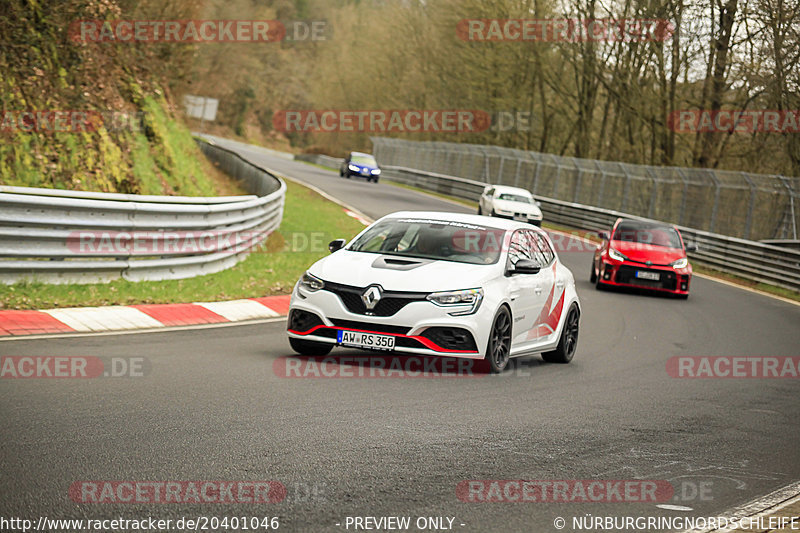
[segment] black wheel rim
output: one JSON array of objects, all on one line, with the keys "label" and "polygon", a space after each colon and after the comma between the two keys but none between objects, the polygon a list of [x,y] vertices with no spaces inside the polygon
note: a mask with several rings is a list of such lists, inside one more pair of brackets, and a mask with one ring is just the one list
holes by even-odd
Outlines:
[{"label": "black wheel rim", "polygon": [[511,325],[510,318],[507,312],[503,312],[496,318],[491,335],[491,351],[490,356],[496,368],[503,368],[507,363],[510,355]]},{"label": "black wheel rim", "polygon": [[574,354],[577,345],[579,330],[579,316],[577,310],[573,307],[570,311],[565,325],[564,334],[564,342],[565,354],[570,357]]}]

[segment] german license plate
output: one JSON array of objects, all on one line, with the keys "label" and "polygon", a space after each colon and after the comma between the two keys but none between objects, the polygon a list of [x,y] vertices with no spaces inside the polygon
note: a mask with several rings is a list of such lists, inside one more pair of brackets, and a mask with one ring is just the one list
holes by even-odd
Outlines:
[{"label": "german license plate", "polygon": [[337,344],[362,348],[385,350],[390,350],[394,349],[395,343],[395,337],[391,336],[371,333],[357,332],[342,330],[338,330],[337,335]]},{"label": "german license plate", "polygon": [[527,215],[523,214],[515,214],[513,218],[518,221],[527,221]]},{"label": "german license plate", "polygon": [[660,280],[660,274],[655,272],[643,271],[636,271],[636,277],[639,279],[658,281]]}]

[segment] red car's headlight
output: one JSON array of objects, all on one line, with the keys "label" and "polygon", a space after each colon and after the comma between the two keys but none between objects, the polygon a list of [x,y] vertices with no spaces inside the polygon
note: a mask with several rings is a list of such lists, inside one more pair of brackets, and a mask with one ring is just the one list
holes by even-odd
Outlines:
[{"label": "red car's headlight", "polygon": [[682,269],[687,267],[688,265],[688,259],[684,257],[684,258],[679,259],[670,263],[671,266],[676,269]]},{"label": "red car's headlight", "polygon": [[612,259],[622,262],[627,260],[626,256],[625,256],[616,250],[612,248],[608,248],[608,256]]}]

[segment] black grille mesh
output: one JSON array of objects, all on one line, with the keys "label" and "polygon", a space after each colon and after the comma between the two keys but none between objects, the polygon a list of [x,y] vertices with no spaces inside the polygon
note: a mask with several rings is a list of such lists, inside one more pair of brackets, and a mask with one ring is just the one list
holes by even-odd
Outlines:
[{"label": "black grille mesh", "polygon": [[292,309],[289,319],[289,329],[294,331],[303,332],[307,331],[316,326],[323,324],[322,320],[315,314],[299,309]]}]

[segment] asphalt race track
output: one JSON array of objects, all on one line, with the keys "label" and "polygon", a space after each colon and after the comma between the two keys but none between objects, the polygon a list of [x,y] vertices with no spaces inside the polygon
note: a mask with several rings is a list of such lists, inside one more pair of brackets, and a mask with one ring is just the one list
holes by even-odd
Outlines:
[{"label": "asphalt race track", "polygon": [[[0,380],[0,516],[66,518],[280,517],[280,531],[344,531],[347,516],[408,516],[453,518],[454,531],[556,531],[554,521],[579,516],[712,516],[800,479],[800,379],[674,379],[666,373],[666,362],[672,356],[800,356],[800,306],[697,277],[688,301],[638,294],[596,291],[588,280],[590,252],[561,252],[560,256],[576,275],[583,308],[578,353],[571,365],[544,364],[538,356],[514,361],[504,375],[417,379],[289,379],[275,374],[278,357],[291,355],[282,320],[257,324],[151,333],[0,341],[0,355],[146,357],[147,376],[137,378]],[[653,502],[567,503],[477,503],[460,501],[455,491],[461,480],[668,480],[677,492],[671,503],[690,507],[692,511],[661,510]],[[75,503],[67,493],[74,482],[87,480],[167,481],[172,480],[278,480],[288,488],[284,502],[272,504]],[[373,218],[400,209],[468,210],[464,207],[392,185],[340,179],[336,173],[235,146],[246,158],[324,190]]]}]

